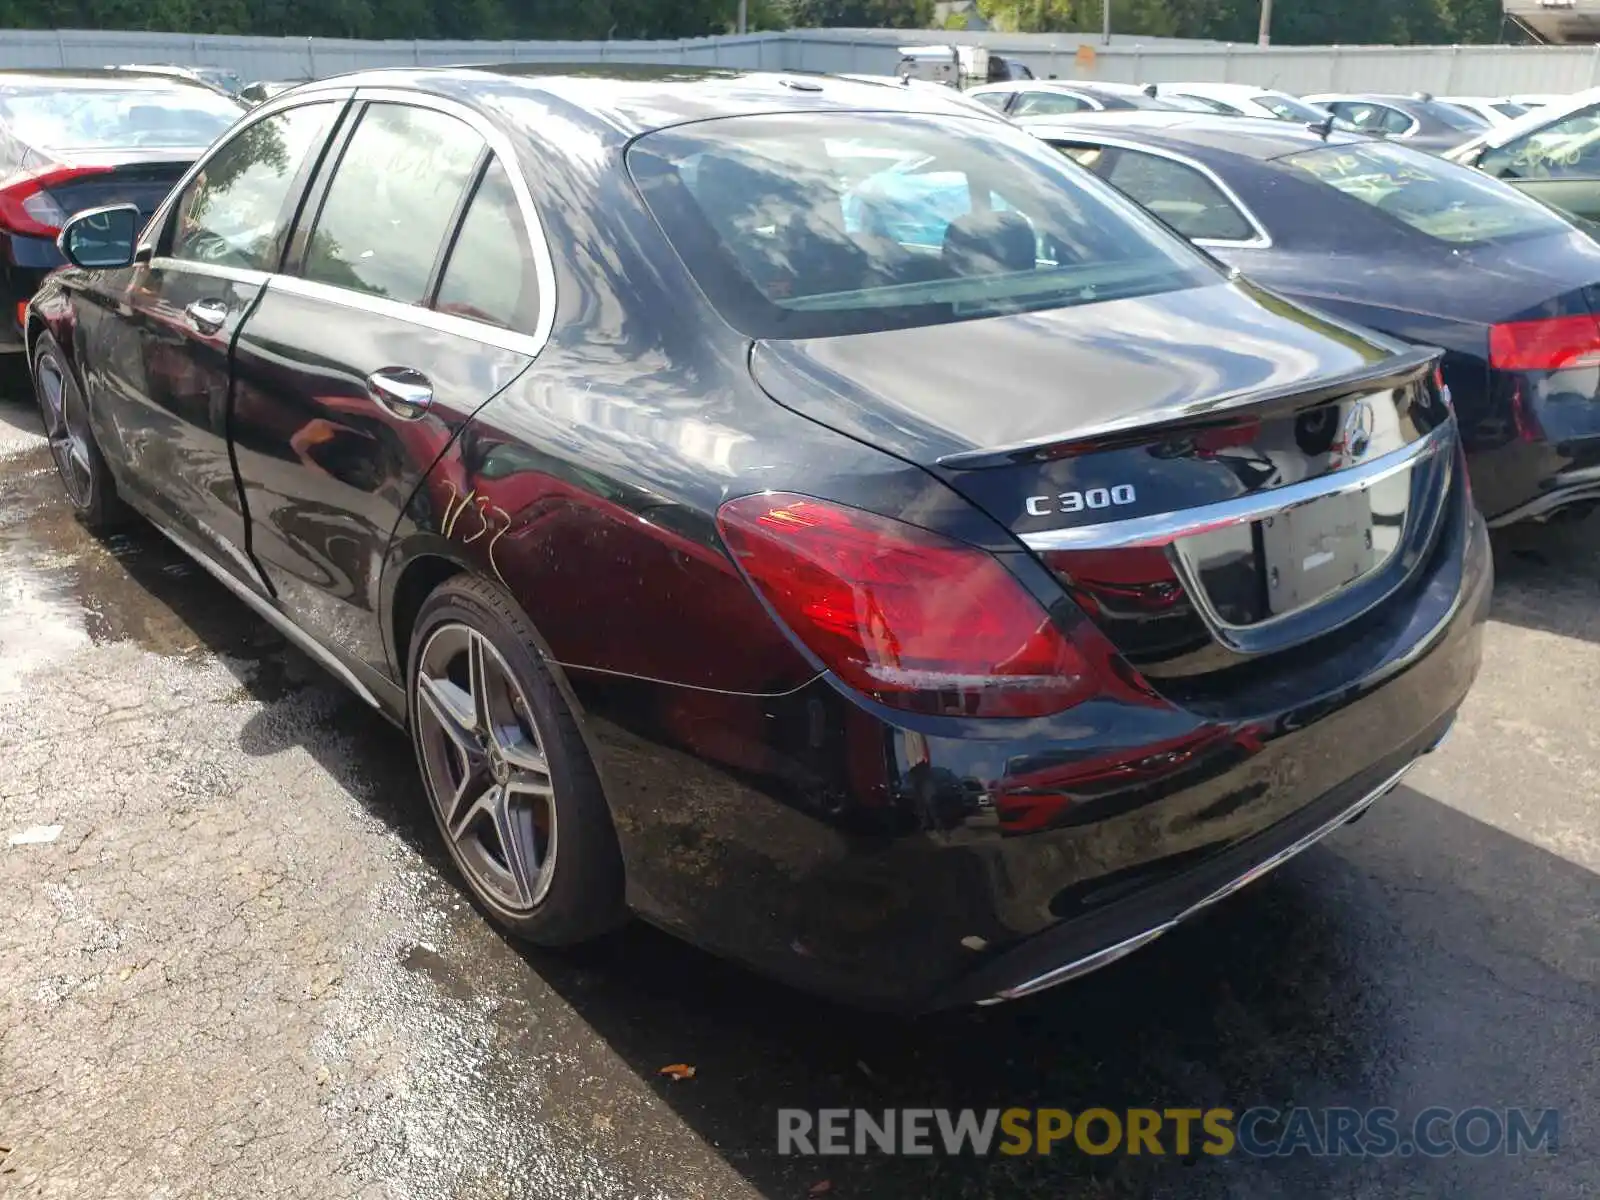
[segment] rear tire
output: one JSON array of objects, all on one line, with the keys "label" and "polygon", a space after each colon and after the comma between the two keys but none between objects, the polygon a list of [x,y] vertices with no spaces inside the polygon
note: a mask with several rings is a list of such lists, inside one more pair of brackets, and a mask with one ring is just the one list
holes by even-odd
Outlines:
[{"label": "rear tire", "polygon": [[531,627],[514,602],[500,588],[481,579],[458,576],[440,585],[421,606],[411,640],[407,681],[409,726],[431,808],[449,853],[480,904],[499,925],[518,937],[543,946],[571,945],[608,932],[626,920],[622,858],[599,779],[573,716],[537,650]]},{"label": "rear tire", "polygon": [[93,533],[106,532],[127,522],[130,512],[117,494],[115,482],[95,440],[90,424],[87,404],[57,343],[50,334],[41,334],[32,359],[32,376],[34,391],[49,446],[68,499],[78,520]]}]

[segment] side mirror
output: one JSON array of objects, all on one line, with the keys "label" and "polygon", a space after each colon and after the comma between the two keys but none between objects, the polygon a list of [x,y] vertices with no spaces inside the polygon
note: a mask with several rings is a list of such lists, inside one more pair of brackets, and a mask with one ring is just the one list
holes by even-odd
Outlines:
[{"label": "side mirror", "polygon": [[112,269],[130,266],[135,260],[137,239],[141,228],[140,211],[130,203],[93,209],[76,214],[64,226],[58,240],[60,250],[70,263],[81,268],[92,269]]}]

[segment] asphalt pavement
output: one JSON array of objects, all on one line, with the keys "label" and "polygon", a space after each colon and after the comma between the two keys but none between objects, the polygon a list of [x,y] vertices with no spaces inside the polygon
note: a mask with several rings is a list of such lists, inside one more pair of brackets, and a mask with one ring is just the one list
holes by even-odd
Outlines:
[{"label": "asphalt pavement", "polygon": [[[70,519],[29,406],[0,399],[0,1197],[613,1198],[886,1197],[916,1200],[1096,1197],[1595,1197],[1600,1182],[1600,521],[1497,537],[1498,583],[1483,672],[1451,740],[1361,821],[1138,955],[1081,982],[1020,1004],[913,1021],[855,1014],[785,990],[641,926],[576,954],[539,953],[499,937],[468,901],[432,830],[407,741],[145,527],[98,541]],[[1556,1108],[1561,1132],[1555,1153],[1351,1158],[1054,1154],[1008,1158],[778,1156],[779,1108],[1149,1107]],[[689,1080],[658,1074],[668,1063],[694,1066]]]}]

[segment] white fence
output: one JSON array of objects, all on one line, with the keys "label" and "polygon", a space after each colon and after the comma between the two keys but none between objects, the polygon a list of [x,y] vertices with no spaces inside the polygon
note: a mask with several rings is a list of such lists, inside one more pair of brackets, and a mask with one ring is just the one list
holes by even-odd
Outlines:
[{"label": "white fence", "polygon": [[[1521,47],[1255,46],[1116,37],[1108,47],[1088,34],[957,34],[896,30],[805,30],[683,40],[602,42],[372,41],[88,31],[0,31],[0,67],[97,66],[122,63],[178,63],[229,67],[248,79],[279,79],[326,75],[368,67],[522,61],[632,62],[835,72],[892,73],[898,59],[896,47],[907,41],[955,40],[977,42],[1026,62],[1038,75],[1136,82],[1203,80],[1248,82],[1302,93],[1345,90],[1432,91],[1441,94],[1497,95],[1515,92],[1566,92],[1600,84],[1600,46]],[[1081,45],[1093,48],[1093,59],[1080,54]]]}]

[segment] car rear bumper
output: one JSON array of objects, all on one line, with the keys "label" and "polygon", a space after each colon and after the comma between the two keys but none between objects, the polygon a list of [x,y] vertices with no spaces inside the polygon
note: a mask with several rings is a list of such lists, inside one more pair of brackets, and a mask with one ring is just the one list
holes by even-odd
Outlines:
[{"label": "car rear bumper", "polygon": [[989,1005],[1026,997],[1081,977],[1127,956],[1290,860],[1342,826],[1353,821],[1394,788],[1418,759],[1444,742],[1455,715],[1452,711],[1420,738],[1263,833],[1216,855],[1201,866],[1141,892],[1135,902],[1117,906],[1099,917],[1053,930],[967,977],[937,999],[935,1008],[970,1003]]},{"label": "car rear bumper", "polygon": [[[568,674],[615,817],[633,909],[657,925],[793,985],[853,1004],[900,1011],[933,1009],[1025,994],[1115,960],[1311,844],[1376,799],[1447,731],[1478,670],[1493,573],[1485,526],[1462,500],[1454,506],[1436,570],[1386,618],[1340,638],[1341,671],[1307,667],[1283,703],[1280,684],[1249,695],[1250,712],[1225,718],[1159,706],[1108,712],[1093,703],[1048,719],[953,731],[870,708],[823,678],[784,696],[736,696],[582,671]],[[1052,795],[1048,777],[1066,755],[1075,773],[1070,795]],[[1111,767],[1085,786],[1081,767],[1109,756]]]}]

